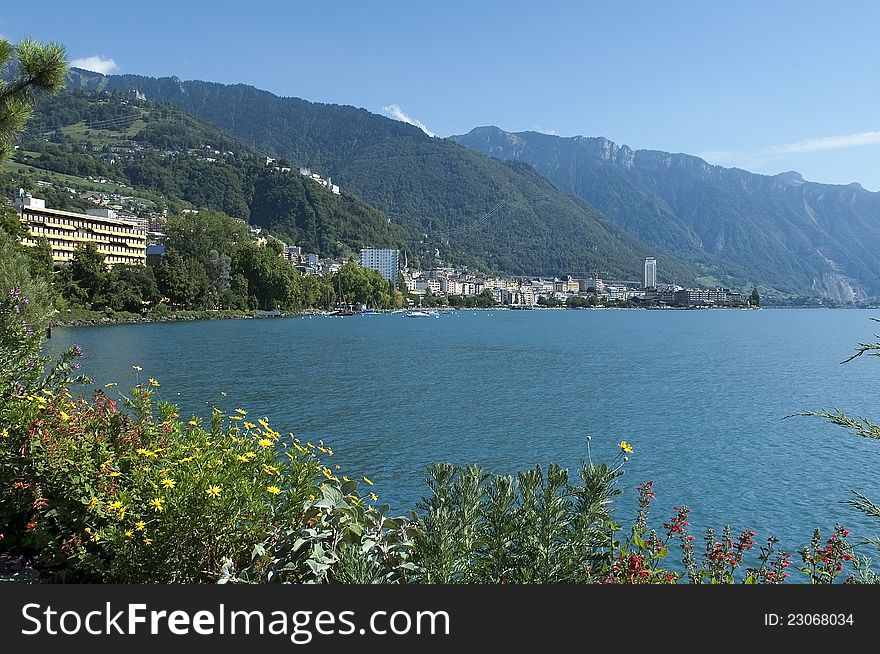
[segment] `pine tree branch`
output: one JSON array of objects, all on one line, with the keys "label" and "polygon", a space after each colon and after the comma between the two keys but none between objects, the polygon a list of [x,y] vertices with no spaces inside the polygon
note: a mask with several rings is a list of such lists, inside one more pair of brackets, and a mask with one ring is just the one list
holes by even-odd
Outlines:
[{"label": "pine tree branch", "polygon": [[820,411],[808,411],[798,412],[785,417],[785,419],[792,417],[799,416],[819,417],[828,420],[832,423],[843,427],[851,431],[855,435],[880,440],[880,426],[865,417],[853,418],[847,415],[843,411],[837,410],[834,414],[824,410]]}]

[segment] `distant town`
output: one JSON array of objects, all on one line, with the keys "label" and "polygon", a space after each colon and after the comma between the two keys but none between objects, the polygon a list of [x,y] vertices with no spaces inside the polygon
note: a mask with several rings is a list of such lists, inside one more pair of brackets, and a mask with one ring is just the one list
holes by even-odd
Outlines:
[{"label": "distant town", "polygon": [[[599,270],[585,276],[546,277],[493,275],[465,268],[441,267],[419,270],[402,263],[397,249],[363,248],[357,263],[363,267],[375,270],[401,290],[405,287],[410,304],[440,304],[449,298],[478,298],[514,308],[557,307],[586,307],[612,304],[619,306],[718,307],[748,306],[750,298],[737,291],[725,288],[688,288],[673,284],[660,284],[657,258],[647,257],[643,263],[643,279],[638,282],[605,280]],[[63,265],[72,258],[79,247],[88,242],[94,242],[108,265],[145,265],[148,255],[163,257],[163,222],[160,217],[143,218],[124,210],[123,204],[113,204],[113,199],[97,195],[92,200],[97,206],[83,214],[48,208],[43,200],[21,191],[14,202],[29,233],[21,241],[26,245],[35,245],[41,237],[47,238],[55,264]],[[300,246],[282,244],[281,256],[303,275],[331,275],[350,259],[342,258],[323,258],[315,253],[303,252]],[[339,192],[338,186],[305,168],[300,173],[335,193]],[[271,237],[258,227],[249,225],[250,234],[259,242],[266,242]],[[267,159],[267,165],[272,165],[275,160]]]}]

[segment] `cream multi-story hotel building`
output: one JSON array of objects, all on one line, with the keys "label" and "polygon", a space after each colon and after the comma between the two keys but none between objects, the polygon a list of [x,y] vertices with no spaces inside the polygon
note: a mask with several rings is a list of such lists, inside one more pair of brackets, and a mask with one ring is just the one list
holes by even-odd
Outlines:
[{"label": "cream multi-story hotel building", "polygon": [[104,255],[106,264],[146,265],[146,230],[135,224],[116,218],[114,211],[107,209],[96,209],[84,214],[45,208],[45,201],[28,195],[22,195],[15,201],[21,220],[27,225],[28,235],[21,241],[26,245],[36,245],[40,237],[45,237],[50,245],[54,263],[64,263],[71,260],[77,248],[89,242],[95,243],[99,252]]}]

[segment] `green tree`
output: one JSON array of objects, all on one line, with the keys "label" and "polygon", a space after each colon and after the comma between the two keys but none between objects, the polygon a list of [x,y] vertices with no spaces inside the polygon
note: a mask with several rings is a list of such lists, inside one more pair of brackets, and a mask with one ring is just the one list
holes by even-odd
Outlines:
[{"label": "green tree", "polygon": [[758,293],[757,288],[753,286],[751,294],[749,298],[749,305],[756,307],[760,307],[760,297]]},{"label": "green tree", "polygon": [[62,269],[59,274],[59,283],[62,296],[74,306],[89,309],[96,309],[103,308],[107,304],[108,294],[111,290],[111,281],[109,272],[104,264],[105,257],[99,252],[94,242],[88,242],[76,250],[69,264]]},{"label": "green tree", "polygon": [[27,232],[27,226],[21,221],[17,212],[11,208],[3,207],[0,210],[0,230],[16,238],[20,238],[26,236]]},{"label": "green tree", "polygon": [[31,324],[34,331],[44,332],[49,325],[51,316],[55,313],[52,290],[46,279],[32,277],[30,273],[30,260],[21,250],[13,237],[0,230],[0,292],[8,293],[14,289],[18,289],[23,297],[29,298],[23,316],[16,317],[20,322],[24,320]]},{"label": "green tree", "polygon": [[182,257],[176,250],[168,250],[165,256],[155,272],[160,292],[168,298],[172,305],[185,309],[200,308],[205,306],[205,299],[209,283],[204,267],[195,259]]},{"label": "green tree", "polygon": [[4,39],[0,39],[0,70],[13,64],[16,69],[14,78],[8,83],[0,81],[0,159],[5,159],[11,153],[15,140],[22,131],[33,111],[34,104],[41,95],[54,92],[63,87],[67,70],[66,55],[63,47],[54,43],[43,45],[31,40],[25,40],[14,46]]},{"label": "green tree", "polygon": [[221,308],[225,307],[224,299],[231,286],[231,257],[225,253],[221,254],[214,250],[210,250],[206,273],[212,288],[214,297],[216,297]]},{"label": "green tree", "polygon": [[196,213],[179,216],[173,216],[168,219],[165,230],[166,234],[165,246],[169,250],[174,250],[183,257],[194,259],[203,265],[209,265],[212,250],[218,254],[233,256],[238,249],[249,244],[251,240],[246,223],[236,220],[216,211],[204,210]]},{"label": "green tree", "polygon": [[111,292],[109,303],[114,310],[123,310],[133,312],[141,312],[146,304],[154,304],[161,299],[153,269],[148,266],[130,266],[122,265],[113,267],[110,280]]},{"label": "green tree", "polygon": [[248,295],[254,297],[259,308],[268,310],[273,309],[294,309],[302,306],[302,289],[299,273],[270,246],[263,246],[252,242],[248,247],[242,248],[233,262],[234,266],[248,281]]}]

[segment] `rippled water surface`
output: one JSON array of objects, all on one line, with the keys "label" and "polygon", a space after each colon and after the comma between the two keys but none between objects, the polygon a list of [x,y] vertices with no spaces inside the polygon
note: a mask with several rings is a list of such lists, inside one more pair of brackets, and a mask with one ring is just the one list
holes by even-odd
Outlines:
[{"label": "rippled water surface", "polygon": [[831,527],[840,520],[859,533],[876,531],[857,512],[839,503],[855,489],[880,497],[880,442],[846,436],[842,430],[815,418],[782,418],[803,409],[836,408],[880,419],[880,362],[867,356],[840,366],[858,343],[873,339],[875,312],[853,310],[675,311],[597,310],[464,312],[423,320],[396,315],[239,320],[55,329],[51,351],[77,343],[85,350],[84,370],[99,383],[134,384],[133,363],[160,380],[164,399],[178,402],[185,413],[209,414],[213,404],[228,411],[241,406],[254,415],[268,415],[276,429],[331,443],[344,473],[374,478],[378,494],[400,511],[413,508],[423,492],[425,467],[433,461],[477,462],[503,474],[550,461],[574,467],[586,456],[585,438],[591,433],[593,458],[611,459],[621,438],[633,443],[636,451],[627,466],[621,512],[632,515],[637,482],[654,479],[659,523],[676,504],[691,504],[695,526],[733,524],[734,528],[778,534],[790,549],[807,542],[814,526]]}]

